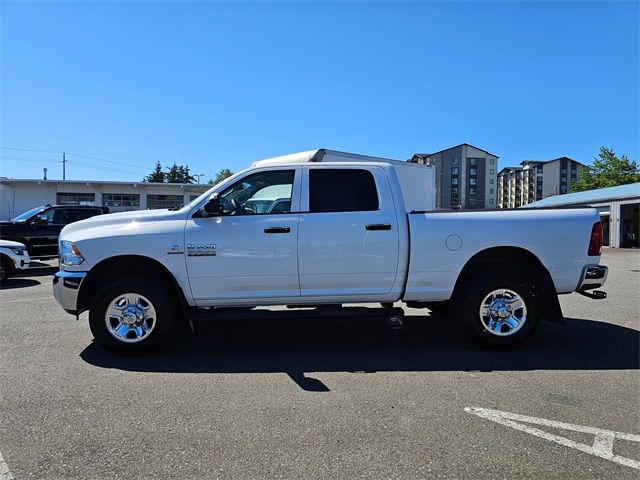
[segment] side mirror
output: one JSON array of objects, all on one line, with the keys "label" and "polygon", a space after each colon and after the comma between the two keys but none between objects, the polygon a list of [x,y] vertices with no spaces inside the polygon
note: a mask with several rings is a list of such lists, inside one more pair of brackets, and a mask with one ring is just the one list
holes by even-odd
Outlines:
[{"label": "side mirror", "polygon": [[37,216],[34,220],[31,221],[31,226],[34,228],[42,228],[47,226],[48,224],[48,219],[45,217],[41,216]]},{"label": "side mirror", "polygon": [[204,205],[204,209],[207,214],[212,215],[216,215],[221,213],[221,208],[219,199],[217,193],[213,193],[210,198],[208,202]]}]

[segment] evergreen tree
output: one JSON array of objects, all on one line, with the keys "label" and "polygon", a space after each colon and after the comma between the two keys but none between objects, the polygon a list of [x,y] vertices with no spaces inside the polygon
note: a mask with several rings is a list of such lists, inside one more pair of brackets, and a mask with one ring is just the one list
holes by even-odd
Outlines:
[{"label": "evergreen tree", "polygon": [[157,161],[154,169],[152,173],[146,176],[143,180],[145,182],[164,183],[166,180],[166,174],[162,171],[162,167],[159,161]]}]

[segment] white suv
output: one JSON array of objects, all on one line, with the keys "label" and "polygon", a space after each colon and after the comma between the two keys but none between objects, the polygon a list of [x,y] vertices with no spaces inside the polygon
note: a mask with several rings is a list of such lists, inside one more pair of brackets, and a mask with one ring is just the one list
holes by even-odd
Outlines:
[{"label": "white suv", "polygon": [[0,240],[0,282],[15,274],[16,269],[28,269],[30,262],[30,258],[25,245],[21,243],[7,240]]}]

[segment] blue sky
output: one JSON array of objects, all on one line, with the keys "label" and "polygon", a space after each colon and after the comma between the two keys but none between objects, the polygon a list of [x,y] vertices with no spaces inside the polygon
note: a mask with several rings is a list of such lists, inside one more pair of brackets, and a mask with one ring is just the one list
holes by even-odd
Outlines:
[{"label": "blue sky", "polygon": [[159,160],[165,167],[174,162],[188,164],[193,173],[212,175],[222,167],[238,171],[256,159],[320,147],[404,159],[416,152],[432,152],[467,141],[500,156],[500,168],[527,159],[549,159],[564,155],[589,164],[602,144],[638,160],[639,146],[639,2],[631,2],[211,2],[1,2],[1,139],[0,176],[41,179],[43,166],[49,168],[49,178],[62,178],[61,151],[68,151],[67,179],[140,180]]}]

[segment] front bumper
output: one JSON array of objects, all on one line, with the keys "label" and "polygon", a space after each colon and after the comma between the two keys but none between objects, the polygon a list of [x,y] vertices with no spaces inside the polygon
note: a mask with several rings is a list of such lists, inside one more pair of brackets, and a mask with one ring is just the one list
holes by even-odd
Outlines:
[{"label": "front bumper", "polygon": [[80,286],[87,273],[85,272],[69,272],[61,270],[54,274],[53,283],[53,290],[54,296],[63,309],[69,313],[76,315],[78,314],[77,302]]}]

